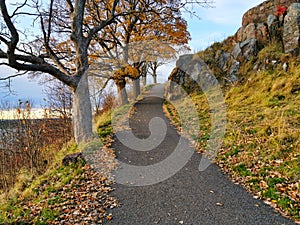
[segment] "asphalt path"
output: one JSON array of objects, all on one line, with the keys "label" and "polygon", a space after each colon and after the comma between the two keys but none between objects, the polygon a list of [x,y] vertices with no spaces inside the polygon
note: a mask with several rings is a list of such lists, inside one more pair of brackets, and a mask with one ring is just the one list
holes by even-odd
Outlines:
[{"label": "asphalt path", "polygon": [[[133,183],[123,184],[116,183],[112,195],[119,199],[121,206],[110,211],[113,215],[113,219],[104,223],[106,224],[121,225],[150,225],[155,224],[174,225],[178,224],[199,225],[281,225],[295,224],[294,222],[283,217],[277,213],[272,208],[261,201],[252,197],[244,188],[231,182],[228,177],[221,172],[217,165],[212,164],[206,170],[201,172],[198,170],[202,155],[195,152],[182,169],[169,178],[160,182],[151,185],[141,186]],[[156,147],[152,150],[146,151],[140,151],[134,150],[120,142],[116,136],[112,147],[115,151],[118,160],[128,165],[145,166],[154,165],[164,160],[170,156],[180,141],[180,137],[177,132],[175,127],[170,125],[170,121],[166,118],[162,109],[163,99],[163,85],[158,85],[153,87],[150,94],[142,100],[135,104],[135,112],[129,122],[131,128],[134,135],[140,139],[145,139],[151,135],[149,127],[149,123],[152,118],[158,117],[165,121],[167,127],[167,131],[164,140]]]}]

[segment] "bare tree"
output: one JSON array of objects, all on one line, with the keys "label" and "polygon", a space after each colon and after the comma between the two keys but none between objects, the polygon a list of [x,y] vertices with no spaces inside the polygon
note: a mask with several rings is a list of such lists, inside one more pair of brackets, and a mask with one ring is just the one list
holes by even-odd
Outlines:
[{"label": "bare tree", "polygon": [[[1,25],[6,29],[1,30],[0,39],[1,43],[0,54],[0,58],[7,60],[0,64],[9,66],[19,71],[26,71],[46,73],[51,75],[65,84],[70,87],[73,95],[73,120],[75,140],[78,142],[89,139],[92,135],[92,117],[91,104],[88,83],[88,71],[89,67],[88,56],[88,52],[91,41],[95,35],[108,25],[112,23],[116,17],[115,12],[116,7],[119,1],[98,1],[104,6],[102,10],[101,20],[95,25],[91,25],[85,22],[84,17],[86,4],[86,0],[73,0],[59,1],[51,0],[47,10],[42,10],[42,5],[37,1],[33,1],[29,4],[30,1],[24,0],[23,4],[15,5],[15,9],[9,13],[7,5],[5,0],[0,0],[0,6],[2,17]],[[18,27],[16,21],[20,15],[33,21],[40,20],[40,25],[41,37],[33,42],[20,37],[27,32]],[[65,42],[70,42],[72,49],[71,54],[66,54],[65,50],[58,48],[57,43],[59,38],[65,38]],[[36,51],[36,42],[40,42],[39,51]],[[97,17],[97,15],[89,15],[92,17]],[[59,6],[64,4],[64,8]],[[1,78],[8,79],[12,77]]]},{"label": "bare tree", "polygon": [[[3,59],[0,65],[9,66],[23,73],[28,71],[32,73],[41,74],[49,74],[63,83],[70,87],[73,95],[73,126],[75,139],[78,143],[92,137],[92,115],[91,104],[88,81],[89,65],[89,55],[94,51],[91,48],[92,41],[107,27],[112,24],[117,24],[121,22],[116,19],[122,16],[132,14],[130,8],[120,7],[128,1],[112,0],[50,0],[48,5],[43,5],[42,1],[36,0],[25,0],[21,3],[12,5],[8,8],[5,0],[0,0],[1,19],[0,24],[1,28],[0,35],[0,59]],[[205,5],[210,1],[201,1],[161,1],[161,10],[168,10],[171,4],[178,4],[180,8],[185,8],[187,4],[193,3]],[[28,36],[28,30],[18,26],[17,20],[33,21],[31,29],[35,30],[34,38]],[[157,1],[146,1],[148,2],[145,6],[139,13],[146,15],[152,10],[151,6]],[[8,80],[19,74],[13,76],[0,78],[0,80]],[[104,37],[100,43],[111,42]],[[89,10],[92,8],[96,10]]]}]

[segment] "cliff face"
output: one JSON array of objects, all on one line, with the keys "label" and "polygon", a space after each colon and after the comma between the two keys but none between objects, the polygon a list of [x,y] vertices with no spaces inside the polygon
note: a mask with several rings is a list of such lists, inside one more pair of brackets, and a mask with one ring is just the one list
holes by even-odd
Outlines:
[{"label": "cliff face", "polygon": [[[298,3],[294,0],[269,0],[251,9],[245,13],[243,17],[242,26],[237,32],[234,37],[236,42],[242,42],[251,39],[256,39],[261,46],[267,45],[270,41],[277,41],[282,42],[284,51],[286,53],[291,53],[295,55],[299,54],[300,14],[300,3]],[[283,10],[278,16],[278,6],[283,6]]]},{"label": "cliff face", "polygon": [[296,0],[270,0],[262,3],[257,6],[250,9],[243,15],[242,26],[244,26],[244,27],[251,23],[263,23],[268,20],[267,19],[269,15],[273,15],[276,9],[277,5],[279,5],[281,4],[288,8],[292,3],[296,3],[298,1]]},{"label": "cliff face", "polygon": [[[250,66],[252,70],[263,70],[268,69],[273,66],[281,66],[283,70],[288,70],[288,58],[298,56],[300,45],[300,3],[294,0],[268,0],[246,12],[243,17],[242,26],[233,36],[229,37],[222,42],[214,44],[203,51],[196,54],[208,65],[210,69],[221,84],[234,83],[243,78],[245,71],[241,71],[242,66],[251,61],[252,65]],[[184,86],[182,77],[188,76],[177,67],[170,76],[168,80],[177,81],[182,81],[179,84]],[[266,47],[273,45],[278,54],[267,54],[262,57],[257,57],[258,53]],[[183,60],[180,57],[179,61]]]}]

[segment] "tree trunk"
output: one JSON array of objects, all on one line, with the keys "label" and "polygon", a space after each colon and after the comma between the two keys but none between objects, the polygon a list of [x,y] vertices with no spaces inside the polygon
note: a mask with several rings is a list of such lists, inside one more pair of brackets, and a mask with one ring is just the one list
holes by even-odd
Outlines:
[{"label": "tree trunk", "polygon": [[140,79],[138,78],[139,79],[134,79],[133,82],[133,93],[135,100],[140,94]]},{"label": "tree trunk", "polygon": [[153,76],[153,83],[156,84],[157,84],[157,75],[155,74],[151,75]]},{"label": "tree trunk", "polygon": [[144,76],[142,76],[142,80],[143,86],[146,86],[147,82],[146,75]]},{"label": "tree trunk", "polygon": [[158,63],[157,62],[153,62],[152,67],[152,71],[153,83],[156,84],[157,84],[157,73]]},{"label": "tree trunk", "polygon": [[92,129],[92,113],[90,96],[88,82],[88,71],[85,71],[80,80],[79,84],[78,84],[75,92],[73,92],[73,122],[74,134],[76,142],[79,143],[83,141],[87,140],[92,137],[93,134]]},{"label": "tree trunk", "polygon": [[125,86],[126,86],[126,80],[124,79],[119,79],[121,80],[116,80],[116,84],[118,92],[118,96],[119,102],[122,106],[123,105],[130,103],[128,101],[128,97]]}]

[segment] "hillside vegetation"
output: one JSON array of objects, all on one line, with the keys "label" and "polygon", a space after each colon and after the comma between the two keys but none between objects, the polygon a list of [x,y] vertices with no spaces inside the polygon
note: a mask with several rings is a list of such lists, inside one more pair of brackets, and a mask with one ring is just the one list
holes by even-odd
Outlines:
[{"label": "hillside vegetation", "polygon": [[[114,109],[115,110],[108,109],[101,114],[95,117],[94,125],[99,137],[89,143],[83,143],[78,146],[73,140],[69,141],[65,146],[54,154],[50,164],[44,172],[34,176],[30,173],[26,171],[15,178],[15,184],[6,193],[0,193],[0,224],[90,224],[94,223],[101,224],[105,221],[112,219],[112,214],[107,210],[119,206],[118,201],[111,195],[113,180],[111,173],[117,166],[113,150],[109,148],[112,142],[111,135],[117,130],[113,130],[112,121],[119,124],[114,129],[122,129],[122,125],[132,105],[128,104]],[[77,163],[71,163],[67,165],[62,164],[63,159],[66,155],[82,151],[85,160],[81,160]],[[138,98],[140,99],[151,89],[152,85],[144,87],[142,95]]]},{"label": "hillside vegetation", "polygon": [[[224,93],[227,113],[226,132],[222,147],[215,161],[234,181],[241,184],[258,198],[264,199],[269,204],[278,209],[285,215],[290,216],[296,221],[300,222],[300,140],[299,136],[300,132],[300,59],[295,57],[287,58],[278,45],[273,43],[262,49],[257,56],[253,56],[250,60],[242,64],[239,72],[241,77],[239,82],[224,88]],[[195,92],[190,95],[198,109],[199,115],[200,133],[198,137],[191,135],[198,145],[197,151],[205,152],[206,143],[210,136],[210,110],[204,94]],[[288,60],[289,68],[287,72],[283,70],[281,65],[274,64],[264,69],[253,70],[255,65],[264,63],[266,59],[277,60],[282,60],[283,58]],[[166,104],[166,110],[174,123],[180,126],[180,121],[174,107],[170,104]],[[194,126],[199,121],[189,120],[188,126]],[[185,113],[189,113],[182,101],[181,106]],[[200,52],[200,56],[206,53]]]},{"label": "hillside vegetation", "polygon": [[[10,190],[9,196],[1,196],[0,207],[0,224],[74,224],[78,223],[82,224],[101,223],[105,220],[112,220],[112,215],[107,213],[107,209],[116,207],[119,203],[109,194],[113,189],[110,187],[112,183],[109,173],[114,165],[114,153],[110,150],[104,147],[100,150],[102,145],[99,141],[95,141],[88,144],[83,144],[79,146],[71,143],[56,154],[55,158],[52,164],[44,174],[33,179],[25,175],[19,179],[14,188]],[[62,165],[62,160],[65,155],[80,151],[87,152],[92,149],[97,152],[101,162],[101,170],[97,170],[91,164],[86,164],[83,160],[77,163],[71,163],[68,165]]]}]

